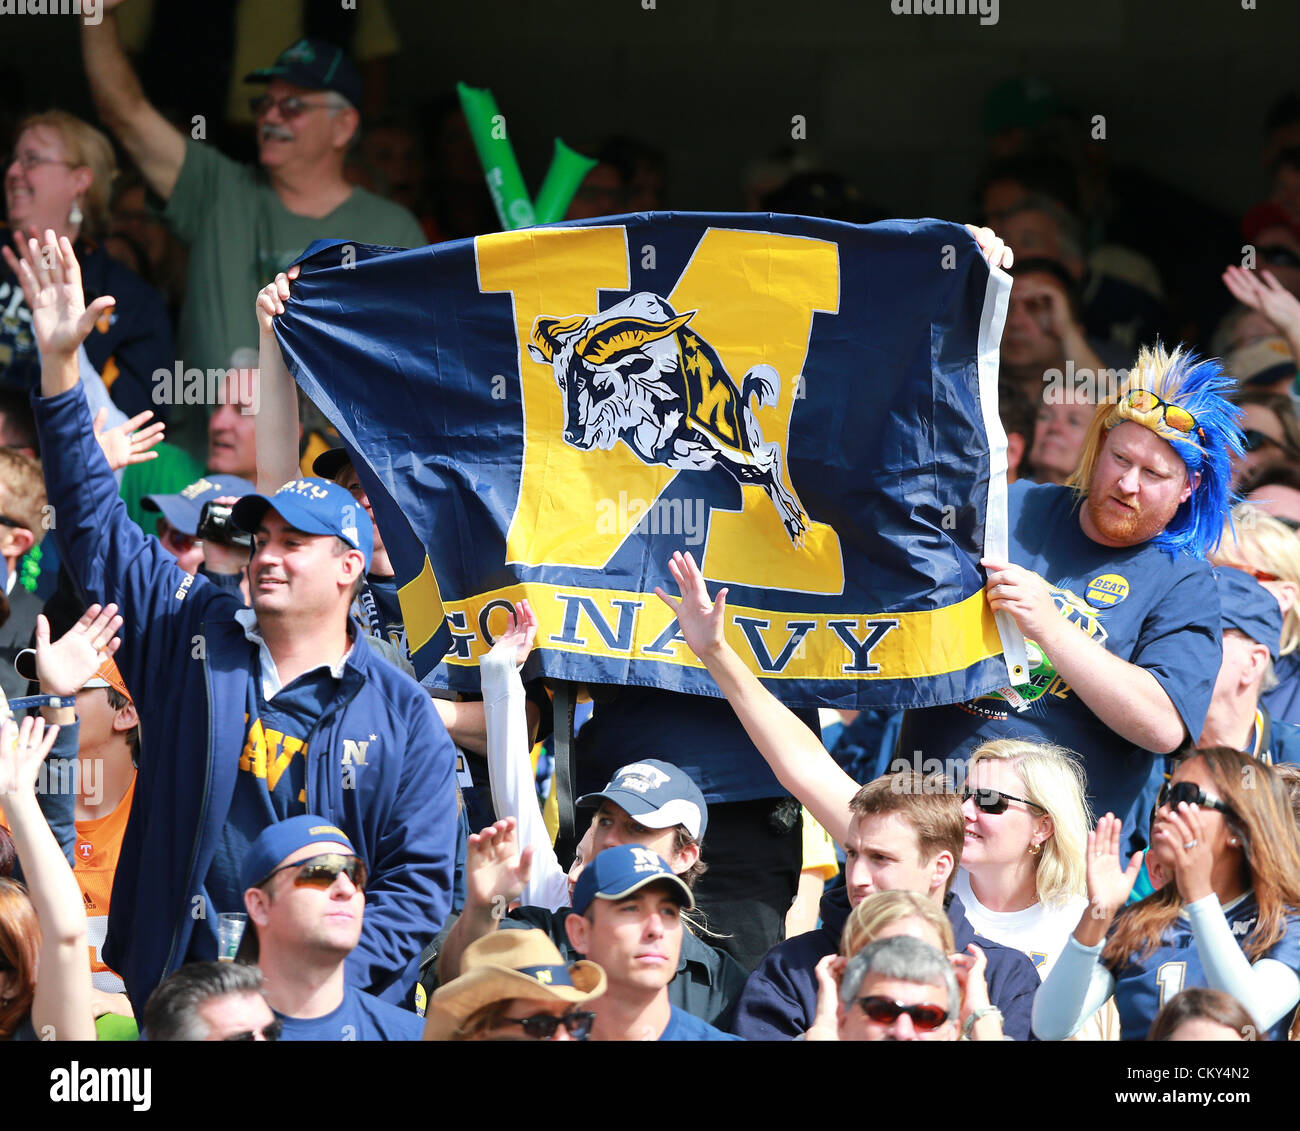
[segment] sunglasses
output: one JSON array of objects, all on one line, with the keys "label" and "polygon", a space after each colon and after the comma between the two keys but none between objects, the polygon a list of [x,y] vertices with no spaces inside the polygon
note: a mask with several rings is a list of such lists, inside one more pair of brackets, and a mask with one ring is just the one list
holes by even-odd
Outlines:
[{"label": "sunglasses", "polygon": [[1194,804],[1202,808],[1214,809],[1227,814],[1233,814],[1231,807],[1217,799],[1208,797],[1195,782],[1183,781],[1176,783],[1164,782],[1159,792],[1156,805],[1157,809],[1167,805],[1174,810],[1180,803]]},{"label": "sunglasses", "polygon": [[1150,391],[1141,389],[1136,389],[1129,392],[1124,398],[1123,403],[1139,412],[1150,412],[1158,406],[1162,407],[1162,418],[1169,427],[1177,431],[1189,435],[1198,429],[1195,418],[1184,409],[1167,401]]},{"label": "sunglasses", "polygon": [[293,880],[294,886],[327,889],[331,887],[340,873],[344,873],[358,891],[364,891],[367,875],[366,865],[359,857],[335,853],[325,853],[279,867],[271,871],[258,886],[263,886],[277,873],[291,869],[298,870]]},{"label": "sunglasses", "polygon": [[195,545],[198,540],[196,536],[186,534],[178,530],[164,519],[158,519],[156,526],[158,538],[164,545],[170,547],[177,554],[187,553]]},{"label": "sunglasses", "polygon": [[973,800],[976,806],[981,812],[992,815],[1002,814],[1007,810],[1009,802],[1014,801],[1045,814],[1047,810],[1043,807],[1027,800],[992,789],[985,788],[979,789],[964,788],[962,792],[962,801]]},{"label": "sunglasses", "polygon": [[1257,249],[1258,259],[1272,266],[1287,267],[1300,267],[1300,260],[1292,250],[1284,246],[1278,245],[1268,245]]},{"label": "sunglasses", "polygon": [[947,1010],[935,1004],[926,1003],[918,1004],[906,1004],[881,996],[870,996],[857,999],[857,1003],[869,1020],[879,1024],[886,1025],[894,1023],[900,1015],[907,1014],[918,1031],[932,1031],[938,1029],[949,1019]]},{"label": "sunglasses", "polygon": [[268,93],[250,99],[249,106],[255,116],[260,117],[269,111],[273,107],[278,107],[282,119],[289,120],[297,118],[309,110],[329,108],[327,103],[319,102],[311,102],[296,96],[288,96],[278,99],[272,98]]},{"label": "sunglasses", "polygon": [[519,1024],[526,1036],[536,1040],[550,1040],[555,1034],[560,1025],[564,1026],[570,1035],[576,1040],[586,1040],[589,1035],[596,1015],[592,1012],[584,1011],[573,1011],[558,1017],[550,1014],[540,1014],[521,1019],[507,1018],[502,1020],[502,1024]]},{"label": "sunglasses", "polygon": [[224,1041],[255,1041],[259,1036],[266,1041],[277,1041],[280,1037],[282,1029],[282,1022],[281,1018],[277,1018],[262,1029],[245,1031],[223,1038]]},{"label": "sunglasses", "polygon": [[1284,447],[1281,443],[1266,434],[1254,429],[1247,429],[1243,431],[1244,447],[1247,452],[1253,452],[1269,445],[1280,448]]}]

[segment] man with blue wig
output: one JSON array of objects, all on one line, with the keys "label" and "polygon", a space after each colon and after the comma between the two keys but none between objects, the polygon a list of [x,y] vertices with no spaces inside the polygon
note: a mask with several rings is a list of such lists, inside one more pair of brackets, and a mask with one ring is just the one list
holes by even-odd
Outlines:
[{"label": "man with blue wig", "polygon": [[1233,385],[1217,363],[1159,346],[1143,349],[1117,392],[1101,399],[1092,420],[1077,471],[1068,486],[1018,482],[1009,489],[1009,561],[985,560],[989,606],[1010,614],[1027,639],[1031,669],[1025,682],[966,703],[906,713],[898,755],[959,758],[987,739],[1011,737],[1056,743],[1079,752],[1086,766],[1089,800],[1097,814],[1131,815],[1157,754],[1169,753],[1202,730],[1222,658],[1219,601],[1207,553],[1217,544],[1229,506],[1229,458],[1243,449],[1237,410],[1222,397]]}]

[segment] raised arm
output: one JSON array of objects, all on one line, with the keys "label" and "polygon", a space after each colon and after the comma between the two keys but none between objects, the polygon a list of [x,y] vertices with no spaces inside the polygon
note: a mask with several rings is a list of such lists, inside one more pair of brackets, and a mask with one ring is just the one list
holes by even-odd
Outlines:
[{"label": "raised arm", "polygon": [[468,838],[465,867],[465,907],[445,939],[438,960],[438,978],[443,986],[460,975],[460,962],[465,948],[478,939],[497,930],[511,903],[520,897],[528,880],[532,857],[531,846],[519,852],[515,819],[506,818]]},{"label": "raised arm", "polygon": [[154,538],[146,537],[128,515],[95,432],[78,376],[77,350],[101,311],[114,301],[105,295],[85,308],[78,264],[69,240],[55,241],[54,233],[47,230],[45,247],[29,240],[20,263],[6,247],[5,258],[20,277],[41,359],[42,395],[34,403],[48,497],[57,519],[52,530],[64,563],[85,600],[105,605],[115,602],[123,613],[128,644],[118,662],[128,688],[142,688],[182,652],[191,657],[194,635],[213,601],[226,599],[203,579],[191,580]]},{"label": "raised arm", "polygon": [[82,51],[85,70],[99,117],[120,141],[155,192],[165,200],[170,198],[185,159],[185,137],[164,118],[148,100],[121,43],[114,10],[123,0],[102,0],[102,19],[97,25],[82,19]]},{"label": "raised arm", "polygon": [[533,869],[521,895],[522,904],[555,910],[569,905],[568,878],[558,861],[539,806],[530,755],[529,728],[525,707],[525,693],[519,670],[529,654],[537,629],[537,617],[526,600],[516,604],[510,627],[480,660],[489,777],[494,811],[501,816],[516,818],[519,844],[533,847]]},{"label": "raised arm", "polygon": [[40,1039],[93,1040],[97,1038],[92,1014],[86,916],[79,886],[37,803],[35,788],[39,769],[57,734],[58,727],[47,729],[43,720],[27,717],[18,728],[10,718],[0,728],[0,804],[4,807],[41,931],[37,980],[31,1013],[33,1027]]},{"label": "raised arm", "polygon": [[849,804],[859,785],[838,766],[815,735],[755,677],[724,638],[726,588],[711,601],[703,577],[691,555],[676,552],[668,566],[682,596],[678,601],[656,587],[656,595],[673,609],[688,645],[706,666],[756,746],[784,788],[801,802],[840,845],[845,843],[851,816]]},{"label": "raised arm", "polygon": [[285,312],[284,302],[290,298],[290,283],[298,277],[299,269],[296,264],[286,273],[281,273],[258,293],[255,306],[259,327],[259,388],[260,402],[255,420],[256,475],[258,491],[269,493],[299,475],[297,457],[300,428],[296,386],[285,364],[274,329],[274,317]]},{"label": "raised arm", "polygon": [[68,391],[77,385],[80,379],[78,351],[99,317],[116,303],[112,296],[100,296],[86,309],[79,263],[67,237],[57,237],[52,230],[46,230],[43,247],[35,238],[24,239],[16,232],[14,240],[20,256],[6,246],[0,248],[5,262],[18,278],[29,310],[41,360],[41,394],[48,397]]},{"label": "raised arm", "polygon": [[[116,654],[121,639],[115,635],[123,623],[114,604],[104,608],[93,604],[74,626],[57,642],[51,643],[49,622],[43,614],[38,615],[35,629],[37,677],[43,694],[73,699],[106,658]],[[76,841],[75,814],[79,727],[75,707],[54,707],[47,705],[41,708],[41,718],[58,729],[58,736],[47,758],[47,787],[39,794],[38,803],[68,863],[76,864],[73,855]]]},{"label": "raised arm", "polygon": [[1089,901],[1074,932],[1035,997],[1032,1020],[1033,1033],[1042,1040],[1062,1040],[1076,1033],[1085,1021],[1112,996],[1115,979],[1099,960],[1106,935],[1117,911],[1124,905],[1141,868],[1142,853],[1135,853],[1126,869],[1119,854],[1122,820],[1108,813],[1099,820],[1096,829],[1088,833],[1086,856],[1087,884]]}]

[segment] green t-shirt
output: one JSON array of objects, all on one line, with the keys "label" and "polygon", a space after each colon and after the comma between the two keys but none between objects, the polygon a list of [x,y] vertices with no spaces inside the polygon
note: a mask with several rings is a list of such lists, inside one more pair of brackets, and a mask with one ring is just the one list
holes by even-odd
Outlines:
[{"label": "green t-shirt", "polygon": [[[313,240],[335,238],[385,246],[416,247],[428,242],[416,220],[408,210],[359,187],[331,214],[317,219],[288,212],[260,170],[234,162],[208,143],[187,140],[186,157],[164,215],[177,236],[190,245],[186,299],[180,315],[179,352],[186,368],[226,369],[236,348],[258,349],[258,332],[254,307],[257,291],[297,258]],[[179,419],[198,415],[175,405],[172,438],[196,454],[201,448],[194,421]]]},{"label": "green t-shirt", "polygon": [[180,448],[168,443],[161,443],[154,449],[158,454],[158,459],[128,466],[123,473],[119,493],[126,505],[129,516],[148,534],[155,534],[158,513],[144,510],[141,504],[144,496],[151,494],[176,494],[204,475],[204,465]]}]

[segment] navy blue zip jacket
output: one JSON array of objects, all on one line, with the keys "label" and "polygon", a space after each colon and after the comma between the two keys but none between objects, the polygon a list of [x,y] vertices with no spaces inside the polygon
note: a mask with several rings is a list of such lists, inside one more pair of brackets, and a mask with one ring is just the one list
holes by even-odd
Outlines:
[{"label": "navy blue zip jacket", "polygon": [[[841,885],[824,894],[820,907],[822,927],[786,940],[770,950],[750,976],[736,1009],[731,1031],[747,1040],[789,1040],[808,1030],[815,1018],[818,992],[815,967],[820,958],[838,951],[843,928],[850,911],[847,888]],[[1032,1002],[1041,981],[1030,959],[1022,952],[977,936],[967,919],[960,899],[950,894],[944,906],[954,931],[956,950],[964,953],[968,943],[975,942],[987,955],[986,979],[990,1003],[1002,1010],[1004,1035],[1020,1040],[1029,1039]]]},{"label": "navy blue zip jacket", "polygon": [[[233,796],[245,729],[246,688],[256,649],[233,618],[242,601],[201,578],[184,574],[165,550],[130,520],[97,441],[80,384],[63,394],[34,400],[56,537],[64,561],[87,602],[118,603],[123,617],[122,644],[115,659],[139,712],[141,740],[137,785],[113,889],[104,961],[121,975],[138,1017],[152,988],[184,962],[196,919],[207,913],[201,893]],[[455,750],[428,697],[415,681],[364,646],[351,649],[336,700],[323,713],[311,740],[306,769],[306,810],[332,820],[347,833],[369,869],[362,939],[347,961],[348,981],[396,1004],[409,1005],[421,951],[441,926],[449,908],[456,835]]]}]

